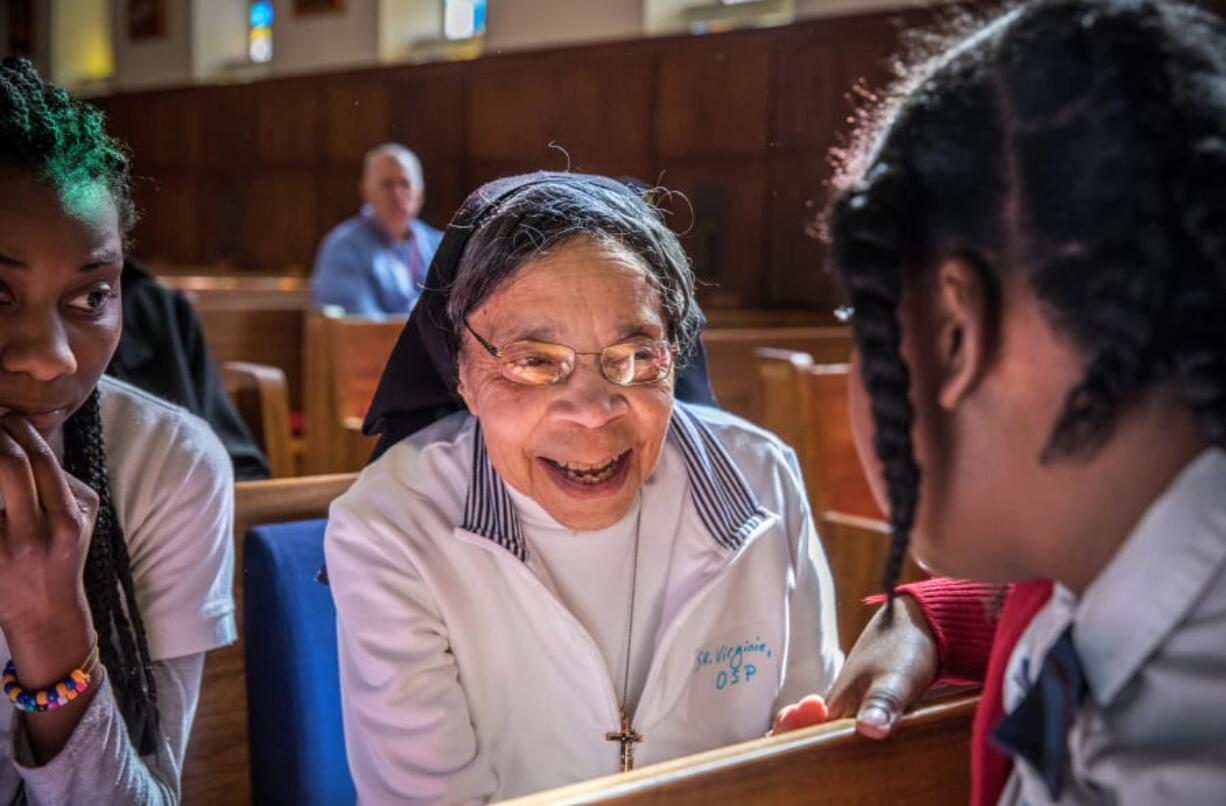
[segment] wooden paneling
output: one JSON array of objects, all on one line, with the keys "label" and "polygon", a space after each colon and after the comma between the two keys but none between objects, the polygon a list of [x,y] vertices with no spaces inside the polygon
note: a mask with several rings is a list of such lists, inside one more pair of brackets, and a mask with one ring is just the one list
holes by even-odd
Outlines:
[{"label": "wooden paneling", "polygon": [[686,196],[688,208],[673,201],[673,208],[681,207],[671,220],[684,229],[681,241],[692,259],[695,272],[702,283],[701,291],[712,307],[739,308],[769,307],[773,300],[764,299],[761,280],[763,261],[764,200],[766,196],[765,162],[756,158],[729,157],[721,160],[676,160],[663,169],[663,185]]},{"label": "wooden paneling", "polygon": [[308,273],[321,236],[356,210],[358,176],[364,151],[384,141],[403,141],[422,156],[427,185],[425,220],[442,227],[473,186],[506,173],[548,168],[633,176],[680,191],[671,218],[705,283],[700,292],[707,307],[828,308],[836,299],[830,278],[823,274],[824,252],[805,232],[826,202],[827,150],[847,124],[850,88],[861,78],[878,87],[888,74],[887,59],[899,42],[898,18],[912,24],[930,17],[929,11],[825,19],[776,28],[707,36],[654,39],[488,57],[461,63],[387,67],[223,86],[141,92],[99,99],[114,134],[131,145],[143,219],[135,232],[136,254],[162,263],[229,264],[243,271]]},{"label": "wooden paneling", "polygon": [[665,50],[660,57],[657,115],[658,147],[662,163],[677,158],[744,156],[762,156],[770,123],[769,106],[769,80],[771,40],[768,35],[739,34],[722,38],[684,40]]},{"label": "wooden paneling", "polygon": [[479,162],[512,161],[534,153],[551,142],[565,148],[578,160],[629,158],[638,160],[649,154],[652,94],[651,63],[610,54],[581,60],[566,56],[547,58],[521,58],[508,65],[493,64],[476,68],[471,79],[468,135],[472,160]]},{"label": "wooden paneling", "polygon": [[241,236],[240,247],[246,258],[246,265],[265,272],[283,270],[288,266],[306,267],[311,265],[317,242],[304,236],[303,222],[315,221],[316,183],[311,169],[269,169],[261,172],[244,175],[240,180]]},{"label": "wooden paneling", "polygon": [[[385,85],[377,75],[360,75],[351,77],[331,77],[323,83],[323,113],[324,153],[326,160],[335,163],[350,163],[360,160],[366,151],[386,140],[389,128]],[[449,126],[454,124],[445,120],[439,120],[439,125]]]},{"label": "wooden paneling", "polygon": [[758,279],[760,292],[765,300],[787,300],[790,305],[829,313],[840,303],[833,274],[828,270],[827,253],[816,232],[819,218],[827,204],[826,187],[830,172],[828,161],[819,151],[806,152],[776,152],[770,160],[765,223],[765,270]]},{"label": "wooden paneling", "polygon": [[107,126],[109,131],[120,136],[132,153],[137,167],[143,169],[158,167],[181,170],[199,160],[202,154],[204,130],[203,119],[202,89],[178,89],[117,96],[105,100],[102,105],[107,114]]},{"label": "wooden paneling", "polygon": [[255,133],[252,155],[258,166],[301,166],[309,168],[315,166],[320,149],[322,113],[320,96],[307,82],[295,81],[259,85],[252,94],[254,103],[249,114],[254,117]]},{"label": "wooden paneling", "polygon": [[203,197],[199,175],[191,169],[158,167],[133,178],[133,198],[141,217],[138,226],[135,246],[136,252],[151,260],[185,264],[206,262],[207,258],[202,242],[203,217],[202,212]]}]

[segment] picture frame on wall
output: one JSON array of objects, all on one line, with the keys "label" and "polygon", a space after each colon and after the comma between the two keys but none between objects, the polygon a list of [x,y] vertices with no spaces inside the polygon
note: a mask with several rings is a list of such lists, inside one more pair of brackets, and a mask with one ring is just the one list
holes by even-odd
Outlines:
[{"label": "picture frame on wall", "polygon": [[162,38],[166,36],[167,20],[166,0],[127,0],[128,35],[130,40],[137,41]]},{"label": "picture frame on wall", "polygon": [[8,41],[3,44],[8,55],[31,57],[35,54],[36,46],[35,18],[33,0],[9,0],[7,7],[7,21]]},{"label": "picture frame on wall", "polygon": [[305,15],[335,13],[343,12],[345,7],[345,0],[294,0],[294,10],[296,15]]}]

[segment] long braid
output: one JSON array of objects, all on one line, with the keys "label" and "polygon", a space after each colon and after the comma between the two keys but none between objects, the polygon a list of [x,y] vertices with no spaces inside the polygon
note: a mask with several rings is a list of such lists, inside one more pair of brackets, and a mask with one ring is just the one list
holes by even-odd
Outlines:
[{"label": "long braid", "polygon": [[917,502],[920,472],[914,458],[911,436],[913,413],[909,397],[910,373],[901,353],[901,332],[896,310],[901,296],[901,258],[908,178],[894,165],[883,160],[871,174],[861,190],[846,197],[834,211],[832,222],[839,264],[858,266],[858,272],[847,277],[847,289],[855,314],[853,333],[859,354],[862,379],[870,397],[872,418],[875,426],[874,449],[883,466],[889,502],[891,541],[882,583],[888,597],[888,612],[892,617],[895,588],[904,563]]},{"label": "long braid", "polygon": [[99,643],[100,654],[109,674],[132,741],[142,754],[153,753],[158,727],[156,688],[143,621],[137,603],[125,538],[114,508],[106,463],[98,391],[94,390],[83,406],[64,424],[65,470],[92,487],[99,499],[99,509],[86,560],[85,589]]}]

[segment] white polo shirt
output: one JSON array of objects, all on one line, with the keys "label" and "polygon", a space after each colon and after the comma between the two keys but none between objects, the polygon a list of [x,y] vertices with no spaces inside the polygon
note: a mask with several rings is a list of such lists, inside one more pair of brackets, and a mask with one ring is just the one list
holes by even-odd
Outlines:
[{"label": "white polo shirt", "polygon": [[[347,753],[361,803],[453,802],[509,797],[620,771],[620,746],[604,736],[618,728],[621,668],[614,672],[607,656],[621,654],[593,636],[594,610],[606,607],[612,635],[626,615],[625,583],[594,587],[587,602],[581,587],[549,580],[561,566],[536,548],[539,516],[523,515],[489,461],[476,419],[462,412],[442,420],[391,448],[332,506],[326,540],[327,564],[338,615],[341,684]],[[813,525],[793,452],[770,435],[724,412],[676,404],[659,467],[642,489],[643,556],[652,571],[642,579],[636,622],[646,625],[647,669],[632,720],[643,741],[635,746],[636,766],[762,736],[779,706],[810,693],[825,693],[841,666],[830,572]],[[612,528],[613,555],[623,554],[629,526]],[[625,580],[624,561],[608,570]]]}]

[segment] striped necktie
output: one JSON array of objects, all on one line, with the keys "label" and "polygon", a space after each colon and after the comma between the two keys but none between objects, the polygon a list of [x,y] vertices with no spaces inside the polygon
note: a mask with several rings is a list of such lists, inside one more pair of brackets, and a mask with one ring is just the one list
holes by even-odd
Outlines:
[{"label": "striped necktie", "polygon": [[1000,748],[1016,757],[1024,758],[1041,775],[1053,800],[1058,800],[1064,788],[1069,764],[1068,734],[1087,691],[1087,683],[1074,645],[1071,624],[1051,648],[1035,681],[1019,705],[998,724],[992,735],[993,740]]}]

